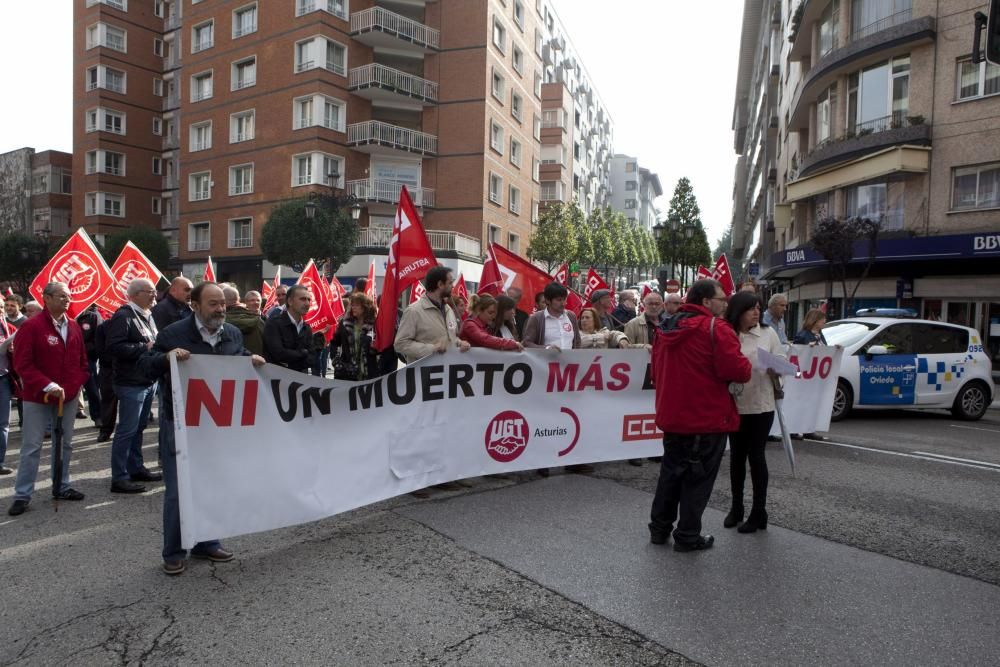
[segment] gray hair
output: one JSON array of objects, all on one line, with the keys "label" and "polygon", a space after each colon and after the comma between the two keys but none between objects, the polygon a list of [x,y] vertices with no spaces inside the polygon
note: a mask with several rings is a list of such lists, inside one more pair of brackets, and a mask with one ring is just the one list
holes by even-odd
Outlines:
[{"label": "gray hair", "polygon": [[55,296],[58,291],[65,291],[69,294],[69,289],[67,284],[63,282],[48,282],[43,289],[43,296]]},{"label": "gray hair", "polygon": [[621,301],[632,298],[638,300],[638,294],[633,290],[626,289],[619,292],[618,296],[618,300]]},{"label": "gray hair", "polygon": [[230,284],[225,284],[222,288],[223,293],[227,306],[234,305],[239,302],[240,296],[238,289]]},{"label": "gray hair", "polygon": [[258,291],[253,290],[246,292],[244,296],[244,300],[248,300],[254,297],[259,300],[263,300],[261,295]]},{"label": "gray hair", "polygon": [[780,302],[788,303],[787,295],[783,293],[776,293],[771,296],[768,302],[768,308]]},{"label": "gray hair", "polygon": [[130,299],[135,296],[145,289],[155,289],[154,285],[150,280],[143,278],[136,278],[129,283],[127,287],[127,295]]},{"label": "gray hair", "polygon": [[[26,311],[29,307],[33,307],[41,310],[43,309],[42,305],[38,302],[34,300],[31,300],[24,304],[24,307]],[[45,288],[48,289],[48,286]]]},{"label": "gray hair", "polygon": [[663,300],[662,296],[656,291],[651,291],[641,300],[644,304],[648,303],[648,300],[653,299],[658,299]]}]

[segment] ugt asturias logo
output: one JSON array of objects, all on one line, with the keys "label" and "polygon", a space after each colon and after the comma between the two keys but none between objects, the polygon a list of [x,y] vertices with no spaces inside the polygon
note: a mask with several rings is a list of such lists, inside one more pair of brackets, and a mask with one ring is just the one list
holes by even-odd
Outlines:
[{"label": "ugt asturias logo", "polygon": [[521,455],[527,446],[529,434],[529,428],[525,419],[520,413],[513,411],[504,411],[497,415],[487,426],[485,437],[486,450],[490,457],[499,462],[506,463],[513,461]]},{"label": "ugt asturias logo", "polygon": [[84,254],[76,251],[70,251],[57,257],[53,263],[48,282],[62,282],[68,285],[72,300],[77,301],[96,299],[99,295],[100,282],[98,271],[92,264],[92,260]]}]

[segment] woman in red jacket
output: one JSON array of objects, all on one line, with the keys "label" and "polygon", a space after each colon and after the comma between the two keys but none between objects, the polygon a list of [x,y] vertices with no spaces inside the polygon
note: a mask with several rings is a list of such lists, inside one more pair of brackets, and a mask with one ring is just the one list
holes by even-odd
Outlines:
[{"label": "woman in red jacket", "polygon": [[471,315],[463,322],[459,337],[474,347],[484,347],[497,350],[522,351],[523,347],[518,341],[495,336],[491,329],[497,314],[497,302],[491,295],[473,295],[470,309]]}]

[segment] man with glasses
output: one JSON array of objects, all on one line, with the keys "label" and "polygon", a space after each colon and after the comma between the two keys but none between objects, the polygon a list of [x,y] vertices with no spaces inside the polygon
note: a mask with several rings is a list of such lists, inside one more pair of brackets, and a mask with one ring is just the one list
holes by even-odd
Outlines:
[{"label": "man with glasses", "polygon": [[714,537],[701,534],[701,518],[712,491],[725,447],[727,433],[738,430],[739,417],[734,401],[728,390],[729,382],[746,383],[751,377],[751,363],[741,352],[739,339],[732,328],[722,317],[727,307],[727,299],[721,285],[716,280],[700,280],[694,283],[678,313],[665,321],[657,336],[652,353],[652,370],[655,386],[656,424],[664,433],[664,453],[649,525],[652,544],[665,544],[672,531],[675,551],[688,552],[712,548]]}]

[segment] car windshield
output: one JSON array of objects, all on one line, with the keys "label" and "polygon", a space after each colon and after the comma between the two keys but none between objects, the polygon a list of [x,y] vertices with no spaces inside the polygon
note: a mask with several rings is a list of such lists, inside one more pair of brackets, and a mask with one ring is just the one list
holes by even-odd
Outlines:
[{"label": "car windshield", "polygon": [[850,347],[864,339],[868,333],[877,327],[877,325],[869,323],[854,321],[836,321],[830,323],[823,327],[822,333],[828,345],[840,345],[846,348]]}]

